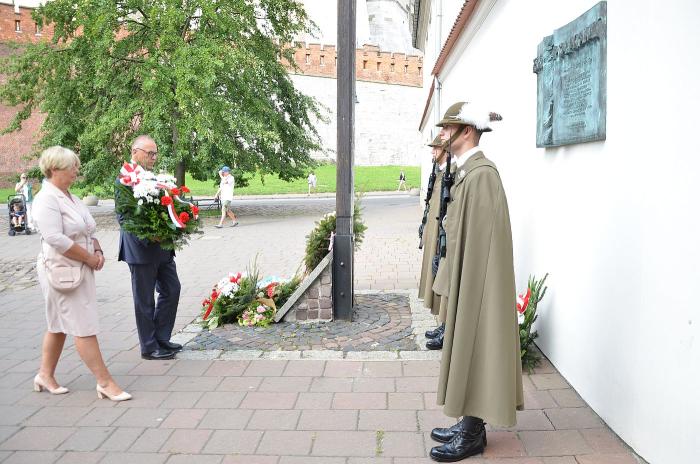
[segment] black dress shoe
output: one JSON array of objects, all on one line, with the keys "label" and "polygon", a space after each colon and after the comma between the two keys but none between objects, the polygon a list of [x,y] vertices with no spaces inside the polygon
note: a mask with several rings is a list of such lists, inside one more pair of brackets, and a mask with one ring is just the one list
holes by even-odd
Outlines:
[{"label": "black dress shoe", "polygon": [[443,443],[447,443],[451,441],[457,433],[461,430],[462,424],[462,420],[457,422],[457,423],[450,427],[444,428],[434,428],[431,432],[431,438],[436,441]]},{"label": "black dress shoe", "polygon": [[177,352],[182,351],[183,347],[181,344],[173,343],[169,341],[158,341],[158,343],[161,347],[162,348],[169,351]]},{"label": "black dress shoe", "polygon": [[439,350],[443,348],[443,344],[444,336],[445,335],[441,334],[438,337],[431,339],[426,342],[426,348],[430,350]]},{"label": "black dress shoe", "polygon": [[433,339],[439,336],[444,333],[445,328],[445,324],[444,323],[432,330],[430,330],[425,332],[425,337],[429,339]]},{"label": "black dress shoe", "polygon": [[461,423],[461,428],[449,443],[432,448],[430,452],[431,459],[440,462],[455,462],[482,453],[486,446],[486,434],[483,421],[478,418],[466,416]]},{"label": "black dress shoe", "polygon": [[158,349],[150,353],[142,353],[141,356],[143,359],[150,360],[164,360],[173,359],[175,356],[175,352],[173,351],[162,349]]}]

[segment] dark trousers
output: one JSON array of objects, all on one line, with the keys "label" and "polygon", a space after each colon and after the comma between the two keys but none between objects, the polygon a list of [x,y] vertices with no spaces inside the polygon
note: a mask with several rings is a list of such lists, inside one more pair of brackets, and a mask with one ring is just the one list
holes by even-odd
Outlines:
[{"label": "dark trousers", "polygon": [[[150,353],[160,348],[158,341],[169,341],[174,327],[181,287],[174,260],[151,264],[129,264],[130,269],[137,329],[142,353]],[[158,291],[158,299],[156,304],[154,291]]]}]

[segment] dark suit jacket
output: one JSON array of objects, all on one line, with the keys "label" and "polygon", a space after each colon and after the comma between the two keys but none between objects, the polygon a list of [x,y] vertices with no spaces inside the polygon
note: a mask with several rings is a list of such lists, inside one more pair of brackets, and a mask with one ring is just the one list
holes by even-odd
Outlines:
[{"label": "dark suit jacket", "polygon": [[[134,235],[121,229],[120,230],[119,250],[118,261],[124,261],[129,264],[155,264],[170,261],[175,255],[174,251],[163,249],[158,243],[140,239]],[[116,187],[119,183],[118,178],[115,183],[115,206],[117,202],[120,190]],[[117,219],[120,225],[123,223],[123,216],[117,213]]]}]

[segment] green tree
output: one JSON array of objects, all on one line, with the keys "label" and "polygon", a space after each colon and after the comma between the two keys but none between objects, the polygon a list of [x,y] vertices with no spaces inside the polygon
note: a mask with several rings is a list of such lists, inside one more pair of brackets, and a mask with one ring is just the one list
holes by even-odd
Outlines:
[{"label": "green tree", "polygon": [[[225,163],[235,167],[236,173],[275,173],[286,180],[304,176],[311,162],[310,153],[318,149],[319,137],[312,123],[315,118],[324,119],[315,100],[296,91],[281,60],[294,64],[293,49],[283,46],[313,27],[301,3],[291,0],[124,0],[52,0],[33,12],[38,24],[54,24],[54,35],[50,43],[29,44],[8,58],[3,67],[7,80],[0,88],[0,99],[21,109],[4,131],[16,130],[36,108],[47,114],[38,148],[59,144],[75,149],[82,161],[87,184],[111,183],[117,169],[129,154],[129,144],[136,134],[151,134],[159,145],[160,156],[159,167],[174,171],[181,185],[186,169],[198,180],[217,178],[217,168]],[[237,184],[245,184],[245,178],[239,178]]]}]

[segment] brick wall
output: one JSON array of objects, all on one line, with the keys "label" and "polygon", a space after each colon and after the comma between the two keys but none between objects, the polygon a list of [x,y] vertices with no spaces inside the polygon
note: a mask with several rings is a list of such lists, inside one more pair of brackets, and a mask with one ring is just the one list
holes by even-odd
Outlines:
[{"label": "brick wall", "polygon": [[[31,18],[32,8],[19,7],[19,13],[15,13],[15,6],[4,4],[0,4],[0,41],[23,42],[36,42],[50,39],[53,34],[53,25],[46,25],[42,30],[37,33],[35,21]],[[19,21],[19,25],[20,31],[16,31],[16,22]]]},{"label": "brick wall", "polygon": [[[400,53],[382,52],[378,47],[370,45],[364,45],[362,49],[356,49],[356,78],[360,81],[422,87],[423,75],[423,61],[421,56],[407,55]],[[299,70],[294,72],[300,72],[305,76],[326,77],[335,78],[337,70],[336,65],[336,59],[337,55],[335,46],[331,45],[297,43],[294,57]]]}]

